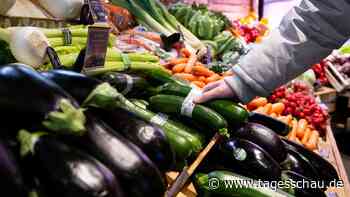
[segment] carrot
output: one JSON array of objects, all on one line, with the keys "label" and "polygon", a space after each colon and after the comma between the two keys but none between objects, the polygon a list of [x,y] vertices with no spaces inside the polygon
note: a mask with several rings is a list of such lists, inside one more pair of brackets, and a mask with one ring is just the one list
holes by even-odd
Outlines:
[{"label": "carrot", "polygon": [[305,145],[306,148],[313,151],[313,150],[317,149],[317,145],[319,137],[319,132],[315,130],[313,130],[310,135],[309,139]]},{"label": "carrot", "polygon": [[184,64],[188,62],[190,60],[187,58],[173,58],[175,59],[171,59],[169,62],[169,64],[175,65],[180,64]]},{"label": "carrot", "polygon": [[185,73],[177,73],[172,76],[177,77],[178,77],[178,78],[190,81],[196,81],[197,78],[191,74]]},{"label": "carrot", "polygon": [[180,51],[181,56],[183,57],[187,57],[187,58],[191,56],[191,52],[186,48],[182,48]]},{"label": "carrot", "polygon": [[194,75],[201,76],[209,77],[213,75],[214,73],[214,72],[203,66],[199,66],[195,65],[197,66],[193,66],[193,70],[192,71]]},{"label": "carrot", "polygon": [[184,69],[186,65],[187,64],[179,64],[175,65],[172,69],[173,73],[181,73]]},{"label": "carrot", "polygon": [[288,134],[288,138],[289,140],[293,140],[293,142],[296,138],[296,134],[298,123],[298,121],[297,120],[293,120],[292,123],[292,129],[290,133]]},{"label": "carrot", "polygon": [[264,97],[259,97],[255,99],[253,99],[250,103],[249,102],[247,106],[249,110],[253,110],[259,107],[266,105],[268,102],[268,100]]},{"label": "carrot", "polygon": [[312,132],[310,128],[307,128],[301,141],[303,145],[304,143],[304,146],[307,142],[310,136],[311,132]]},{"label": "carrot", "polygon": [[209,77],[206,79],[206,83],[209,83],[220,80],[220,75],[216,74],[213,74],[213,75]]},{"label": "carrot", "polygon": [[286,116],[285,123],[286,124],[291,126],[292,124],[293,116],[289,114],[289,115]]},{"label": "carrot", "polygon": [[198,81],[204,82],[205,84],[206,79],[207,78],[203,76],[199,76],[198,79]]},{"label": "carrot", "polygon": [[297,132],[296,134],[298,138],[302,139],[303,137],[308,124],[306,120],[304,119],[300,119],[298,122],[298,127]]},{"label": "carrot", "polygon": [[197,59],[197,55],[195,54],[191,54],[191,55],[188,61],[186,66],[185,67],[184,72],[187,73],[191,73],[194,65],[196,63]]},{"label": "carrot", "polygon": [[221,74],[224,76],[232,76],[233,74],[233,72],[229,70],[230,71],[227,71]]},{"label": "carrot", "polygon": [[277,114],[276,113],[272,113],[271,112],[270,117],[275,118],[277,118]]},{"label": "carrot", "polygon": [[200,81],[193,81],[192,83],[201,88],[203,88],[206,84],[204,82]]},{"label": "carrot", "polygon": [[282,103],[276,103],[272,105],[272,110],[271,108],[272,113],[280,114],[284,111],[285,107],[286,106]]},{"label": "carrot", "polygon": [[272,105],[273,104],[269,103],[265,105],[264,108],[265,114],[269,115],[271,113]]}]

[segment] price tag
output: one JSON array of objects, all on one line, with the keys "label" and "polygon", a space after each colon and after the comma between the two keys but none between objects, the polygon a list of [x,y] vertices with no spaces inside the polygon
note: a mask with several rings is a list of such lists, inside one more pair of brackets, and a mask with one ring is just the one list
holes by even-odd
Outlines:
[{"label": "price tag", "polygon": [[89,11],[92,17],[94,24],[88,27],[88,38],[87,42],[86,53],[84,61],[84,67],[83,71],[88,71],[96,69],[104,66],[106,53],[107,51],[109,36],[110,31],[110,27],[107,22],[107,15],[103,6],[99,0],[87,0],[89,7]]},{"label": "price tag", "polygon": [[94,23],[106,23],[107,21],[108,16],[105,9],[104,9],[103,5],[102,5],[100,0],[87,0],[87,2],[89,6],[89,10],[92,17]]}]

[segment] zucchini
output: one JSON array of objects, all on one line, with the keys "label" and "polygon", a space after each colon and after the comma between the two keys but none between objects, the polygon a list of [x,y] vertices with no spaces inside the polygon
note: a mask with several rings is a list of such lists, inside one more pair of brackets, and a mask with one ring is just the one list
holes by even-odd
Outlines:
[{"label": "zucchini", "polygon": [[[227,123],[226,121],[221,115],[209,108],[201,105],[195,105],[195,106],[192,113],[192,119],[214,130],[217,131],[224,128],[227,128]],[[176,114],[180,114],[181,112],[182,105],[185,99],[185,98],[179,96],[167,95],[157,95],[150,98],[150,108],[159,112],[165,113]]]},{"label": "zucchini", "polygon": [[[213,195],[220,196],[225,196],[227,197],[232,196],[255,197],[280,197],[293,196],[278,189],[275,192],[272,188],[263,187],[259,187],[252,185],[248,185],[236,186],[236,184],[248,184],[254,181],[254,180],[234,173],[229,171],[214,171],[207,174],[199,173],[195,175],[195,185],[198,190],[203,194],[199,196],[209,196]],[[228,181],[232,181],[232,185],[228,182]],[[219,182],[214,183],[213,180],[217,181]],[[226,187],[229,184],[231,186]]]},{"label": "zucchini", "polygon": [[[221,99],[219,100],[210,101],[204,104],[206,106],[212,109],[221,115],[227,120],[229,125],[235,125],[247,121],[249,114],[245,109],[235,103],[235,102],[228,100]],[[158,94],[166,94],[180,96],[187,96],[189,92],[193,89],[189,86],[184,85],[176,83],[166,83],[165,85],[159,86],[157,90]]]}]

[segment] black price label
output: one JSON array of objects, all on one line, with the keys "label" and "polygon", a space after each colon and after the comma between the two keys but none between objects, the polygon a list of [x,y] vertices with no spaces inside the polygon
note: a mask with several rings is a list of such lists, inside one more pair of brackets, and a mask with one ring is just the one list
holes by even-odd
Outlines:
[{"label": "black price label", "polygon": [[84,69],[92,69],[104,66],[106,53],[107,51],[109,35],[110,28],[107,23],[103,23],[105,24],[100,24],[98,25],[96,24],[89,27],[88,32],[88,38],[86,52],[84,63]]}]

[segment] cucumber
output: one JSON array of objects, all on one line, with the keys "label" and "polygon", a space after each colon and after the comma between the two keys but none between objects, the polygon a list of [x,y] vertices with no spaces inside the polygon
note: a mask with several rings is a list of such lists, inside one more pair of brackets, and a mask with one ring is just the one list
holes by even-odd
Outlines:
[{"label": "cucumber", "polygon": [[[217,170],[219,171],[214,171],[207,174],[199,173],[195,175],[194,180],[197,191],[198,189],[202,194],[199,196],[209,196],[213,195],[218,196],[224,196],[228,197],[232,196],[249,197],[291,197],[292,195],[277,189],[276,192],[270,188],[264,187],[257,187],[253,185],[248,185],[250,183],[254,180],[234,173],[229,171],[223,171]],[[247,185],[237,186],[235,186],[241,184],[247,184]],[[231,180],[232,184],[227,182]]]},{"label": "cucumber", "polygon": [[[242,123],[247,121],[249,114],[245,109],[235,103],[235,102],[228,100],[221,99],[219,100],[210,101],[204,104],[206,106],[212,109],[221,115],[227,120],[229,125],[234,125]],[[180,96],[187,96],[187,94],[191,91],[191,87],[188,86],[175,83],[167,83],[157,88],[158,90],[157,89],[158,94],[166,94]]]},{"label": "cucumber", "polygon": [[245,122],[248,120],[249,113],[244,108],[229,100],[219,99],[221,100],[216,100],[205,103],[205,105],[217,112],[221,115],[227,120],[229,125],[233,125]]},{"label": "cucumber", "polygon": [[[192,119],[197,122],[202,124],[214,130],[213,132],[216,132],[221,129],[226,128],[227,128],[227,123],[226,121],[221,115],[209,108],[201,105],[195,105],[195,106],[192,113]],[[182,103],[183,103],[185,98],[179,96],[167,95],[155,95],[157,96],[152,96],[150,99],[150,108],[157,111],[165,113],[174,114],[180,114],[181,112]]]}]

